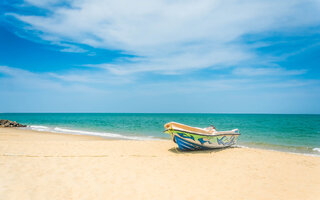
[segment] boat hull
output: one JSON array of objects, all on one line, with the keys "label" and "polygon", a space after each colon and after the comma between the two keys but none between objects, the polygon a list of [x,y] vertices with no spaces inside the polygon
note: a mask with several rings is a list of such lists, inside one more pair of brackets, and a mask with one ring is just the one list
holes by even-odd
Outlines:
[{"label": "boat hull", "polygon": [[240,134],[236,132],[234,133],[223,134],[213,135],[205,135],[192,133],[176,130],[167,130],[166,132],[170,134],[174,142],[176,142],[180,150],[204,150],[211,149],[228,147],[233,145],[236,144],[237,139]]}]

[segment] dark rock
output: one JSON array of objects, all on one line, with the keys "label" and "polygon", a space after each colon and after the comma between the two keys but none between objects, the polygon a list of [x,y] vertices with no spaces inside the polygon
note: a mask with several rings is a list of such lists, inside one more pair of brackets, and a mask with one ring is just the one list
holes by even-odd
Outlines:
[{"label": "dark rock", "polygon": [[26,127],[26,125],[24,125],[20,124],[15,121],[5,120],[0,120],[0,127]]}]

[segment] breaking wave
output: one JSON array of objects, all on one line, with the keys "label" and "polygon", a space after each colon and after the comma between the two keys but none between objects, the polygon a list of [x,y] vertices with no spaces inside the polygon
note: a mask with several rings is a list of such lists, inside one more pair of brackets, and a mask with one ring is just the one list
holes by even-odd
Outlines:
[{"label": "breaking wave", "polygon": [[32,126],[29,126],[25,129],[31,129],[31,130],[48,132],[61,133],[67,134],[82,135],[96,136],[113,139],[135,140],[161,140],[152,136],[132,136],[124,135],[116,133],[100,132],[87,131],[81,130],[69,129],[57,127],[51,127],[35,125],[30,125]]},{"label": "breaking wave", "polygon": [[320,154],[320,148],[313,148],[313,151],[319,152]]}]

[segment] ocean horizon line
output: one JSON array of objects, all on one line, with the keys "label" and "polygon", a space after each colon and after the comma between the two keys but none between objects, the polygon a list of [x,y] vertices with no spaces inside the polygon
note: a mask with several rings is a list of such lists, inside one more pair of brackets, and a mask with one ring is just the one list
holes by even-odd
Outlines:
[{"label": "ocean horizon line", "polygon": [[170,112],[0,112],[2,114],[236,114],[259,115],[320,115],[320,113],[249,113],[244,113],[238,112],[240,113],[234,112],[219,112],[221,113],[215,112]]}]

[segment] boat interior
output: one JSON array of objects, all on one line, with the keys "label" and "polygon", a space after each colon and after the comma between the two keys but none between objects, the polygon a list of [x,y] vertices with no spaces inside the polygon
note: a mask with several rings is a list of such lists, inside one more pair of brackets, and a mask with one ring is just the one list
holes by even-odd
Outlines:
[{"label": "boat interior", "polygon": [[214,135],[216,131],[213,127],[203,128],[193,127],[186,125],[174,122],[170,122],[170,123],[165,124],[165,126],[164,126],[166,130],[169,129],[173,129],[185,131],[189,132],[202,133],[200,134]]}]

